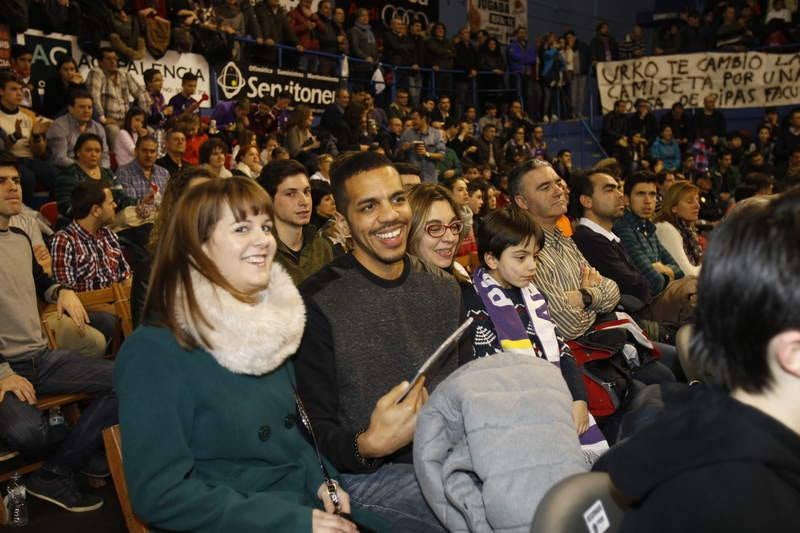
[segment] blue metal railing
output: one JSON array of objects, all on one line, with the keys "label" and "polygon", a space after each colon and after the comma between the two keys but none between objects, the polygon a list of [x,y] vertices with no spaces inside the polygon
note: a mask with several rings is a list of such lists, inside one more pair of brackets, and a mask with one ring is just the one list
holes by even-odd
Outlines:
[{"label": "blue metal railing", "polygon": [[[436,83],[437,77],[444,75],[454,76],[464,74],[462,70],[446,69],[435,70],[430,67],[420,67],[414,70],[411,66],[396,65],[380,62],[372,63],[353,56],[306,49],[302,52],[297,51],[296,47],[277,43],[269,47],[258,43],[254,39],[247,37],[237,37],[236,40],[244,44],[264,50],[269,49],[275,49],[277,53],[276,62],[278,68],[284,68],[285,59],[284,54],[288,52],[296,56],[307,55],[336,60],[337,64],[335,77],[342,83],[352,84],[352,82],[369,83],[372,78],[360,78],[352,76],[349,71],[347,77],[341,76],[342,63],[346,57],[349,65],[356,64],[368,65],[381,68],[393,74],[394,82],[386,85],[393,100],[397,89],[397,74],[406,72],[418,74],[423,78],[421,88],[424,94],[436,98],[438,94]],[[502,89],[479,90],[483,94],[512,95],[512,98],[523,100],[521,75],[517,73],[505,73]],[[498,77],[493,71],[477,71],[477,75],[471,78],[470,87],[473,105],[478,106],[479,78],[483,79],[487,76]],[[451,87],[446,93],[452,94]],[[427,80],[428,84],[423,83]]]}]

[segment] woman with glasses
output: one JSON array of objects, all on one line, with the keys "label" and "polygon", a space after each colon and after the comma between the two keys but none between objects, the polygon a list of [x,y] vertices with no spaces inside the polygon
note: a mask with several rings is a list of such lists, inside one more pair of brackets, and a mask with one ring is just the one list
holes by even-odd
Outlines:
[{"label": "woman with glasses", "polygon": [[300,432],[311,427],[294,390],[295,377],[288,359],[297,351],[305,326],[305,306],[288,273],[274,260],[277,244],[272,232],[272,207],[268,195],[253,179],[236,177],[226,180],[214,179],[191,188],[180,198],[163,232],[154,263],[143,323],[125,343],[117,358],[114,380],[118,396],[126,480],[135,513],[153,529],[176,531],[214,531],[357,532],[355,524],[341,515],[350,513],[349,496],[330,479],[329,468]]},{"label": "woman with glasses", "polygon": [[458,213],[460,208],[448,190],[439,185],[429,184],[421,184],[411,189],[408,198],[413,213],[411,223],[408,249],[411,254],[454,275],[457,280],[469,283],[469,275],[462,265],[455,261],[465,226]]}]

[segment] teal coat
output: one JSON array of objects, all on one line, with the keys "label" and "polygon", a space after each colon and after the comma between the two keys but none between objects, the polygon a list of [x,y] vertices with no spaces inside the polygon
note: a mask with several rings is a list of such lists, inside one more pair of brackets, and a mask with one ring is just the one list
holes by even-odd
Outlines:
[{"label": "teal coat", "polygon": [[125,474],[134,512],[151,527],[178,531],[251,532],[311,532],[312,509],[323,507],[316,493],[323,480],[316,454],[298,430],[291,381],[295,379],[289,362],[263,377],[235,374],[219,365],[211,354],[201,348],[189,351],[181,348],[169,330],[155,327],[139,327],[124,344],[117,358],[114,380],[119,399],[119,413]]}]

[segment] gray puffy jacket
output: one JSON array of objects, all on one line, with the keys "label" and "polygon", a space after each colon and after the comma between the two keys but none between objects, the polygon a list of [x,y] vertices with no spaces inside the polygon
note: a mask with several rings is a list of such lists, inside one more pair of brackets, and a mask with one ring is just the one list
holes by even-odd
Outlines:
[{"label": "gray puffy jacket", "polygon": [[559,369],[547,361],[527,355],[507,352],[476,360],[458,369],[437,387],[419,414],[414,441],[414,459],[415,471],[425,498],[437,516],[451,532],[528,532],[538,503],[549,488],[569,475],[589,470],[571,416],[572,399]]}]

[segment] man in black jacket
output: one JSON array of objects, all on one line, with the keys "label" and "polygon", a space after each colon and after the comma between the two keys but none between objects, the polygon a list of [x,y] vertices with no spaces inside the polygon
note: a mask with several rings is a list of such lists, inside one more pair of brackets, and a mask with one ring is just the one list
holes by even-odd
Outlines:
[{"label": "man in black jacket", "polygon": [[[399,17],[394,17],[391,22],[391,30],[384,35],[383,44],[383,61],[391,65],[401,67],[410,67],[416,63],[416,48],[414,42],[408,34],[406,25],[404,20]],[[406,69],[394,70],[395,87],[399,88],[408,89],[409,76],[410,71]]]},{"label": "man in black jacket", "polygon": [[688,13],[687,25],[681,29],[681,38],[680,40],[682,53],[689,53],[704,52],[713,48],[713,36],[709,27],[701,24],[700,15],[697,11],[693,10]]},{"label": "man in black jacket", "polygon": [[474,102],[474,80],[476,79],[478,67],[478,51],[471,42],[469,25],[461,29],[454,45],[456,53],[454,64],[455,70],[459,71],[455,78],[455,104],[454,113],[457,117],[461,117],[463,111],[466,106]]},{"label": "man in black jacket", "polygon": [[619,60],[619,47],[614,37],[610,35],[608,23],[600,22],[597,26],[595,35],[590,44],[590,52],[593,67],[599,62]]},{"label": "man in black jacket", "polygon": [[349,91],[345,88],[341,88],[337,90],[334,103],[328,106],[323,113],[320,119],[319,129],[323,131],[330,132],[337,131],[344,120],[344,113],[350,102],[351,96]]},{"label": "man in black jacket", "polygon": [[476,142],[477,150],[473,155],[473,160],[478,163],[487,167],[494,173],[498,172],[505,161],[503,149],[500,139],[497,136],[497,129],[490,124],[484,127],[481,135]]},{"label": "man in black jacket", "polygon": [[589,171],[572,177],[568,212],[578,223],[572,238],[587,261],[602,275],[616,281],[621,293],[636,297],[645,304],[649,304],[652,299],[648,283],[632,262],[617,236],[612,231],[614,222],[623,216],[625,208],[624,197],[619,184],[616,179],[602,171]]},{"label": "man in black jacket", "polygon": [[414,46],[415,51],[414,56],[414,62],[411,66],[412,72],[409,78],[409,86],[410,104],[412,109],[416,108],[420,105],[420,101],[422,85],[422,76],[419,70],[420,66],[425,64],[425,38],[421,20],[415,18],[410,24],[409,34]]},{"label": "man in black jacket", "polygon": [[628,137],[632,137],[637,132],[641,134],[643,138],[647,140],[649,146],[659,134],[659,128],[655,115],[651,112],[649,102],[644,99],[636,99],[634,107],[634,113],[628,118],[626,126],[626,133]]},{"label": "man in black jacket", "polygon": [[683,153],[686,149],[691,138],[691,130],[688,118],[685,113],[685,108],[679,101],[672,105],[670,113],[664,114],[660,120],[660,131],[665,126],[670,126],[673,133],[673,137],[678,143]]},{"label": "man in black jacket", "polygon": [[725,117],[716,107],[717,96],[714,94],[709,94],[704,97],[703,104],[703,108],[696,110],[693,119],[693,138],[702,137],[716,147],[720,144],[720,140],[726,136],[727,130],[727,125]]},{"label": "man in black jacket", "polygon": [[627,138],[626,133],[627,119],[625,111],[627,104],[624,100],[619,100],[614,103],[614,109],[602,117],[601,144],[610,157],[615,157],[614,155],[617,151],[627,148]]},{"label": "man in black jacket", "polygon": [[800,399],[800,299],[794,266],[800,263],[800,223],[800,190],[770,200],[758,200],[737,208],[716,230],[707,250],[699,286],[696,328],[691,345],[690,359],[699,376],[709,379],[719,388],[692,387],[689,391],[664,395],[666,407],[648,426],[605,454],[594,468],[608,471],[615,487],[632,503],[624,515],[620,531],[657,533],[703,531],[790,533],[800,531],[800,514],[796,511],[800,496],[800,412],[796,407]]}]

